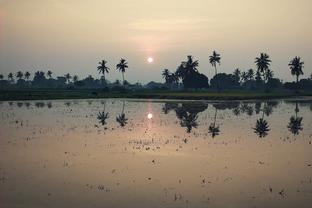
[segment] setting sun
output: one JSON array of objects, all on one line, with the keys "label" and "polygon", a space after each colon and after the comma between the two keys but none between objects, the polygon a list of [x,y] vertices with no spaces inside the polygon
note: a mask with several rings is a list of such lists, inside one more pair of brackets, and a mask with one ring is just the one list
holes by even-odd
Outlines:
[{"label": "setting sun", "polygon": [[154,59],[152,57],[148,57],[147,62],[150,63],[154,62]]}]

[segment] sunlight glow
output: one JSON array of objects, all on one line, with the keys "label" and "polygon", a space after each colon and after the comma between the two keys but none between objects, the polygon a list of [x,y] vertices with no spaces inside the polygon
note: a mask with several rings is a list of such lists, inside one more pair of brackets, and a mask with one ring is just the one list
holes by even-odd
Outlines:
[{"label": "sunlight glow", "polygon": [[147,63],[151,63],[155,60],[151,57],[148,57],[147,61],[149,62]]},{"label": "sunlight glow", "polygon": [[148,119],[152,119],[153,118],[153,114],[152,113],[148,113],[147,117]]}]

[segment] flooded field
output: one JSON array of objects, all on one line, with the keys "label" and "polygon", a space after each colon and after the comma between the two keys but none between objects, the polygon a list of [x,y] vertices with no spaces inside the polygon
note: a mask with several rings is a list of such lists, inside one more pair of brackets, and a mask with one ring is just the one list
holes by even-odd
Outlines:
[{"label": "flooded field", "polygon": [[0,108],[0,207],[102,207],[145,207],[273,207],[312,207],[312,100],[235,101],[228,102],[149,100],[104,99],[102,100],[69,100],[47,101],[1,102]]}]

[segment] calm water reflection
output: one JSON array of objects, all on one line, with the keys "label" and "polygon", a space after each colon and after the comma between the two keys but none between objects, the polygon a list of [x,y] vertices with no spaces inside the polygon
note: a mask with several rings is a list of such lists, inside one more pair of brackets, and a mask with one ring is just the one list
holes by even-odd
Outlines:
[{"label": "calm water reflection", "polygon": [[105,99],[101,100],[88,100],[0,102],[1,115],[0,128],[0,207],[310,207],[312,202],[312,100],[308,98],[299,100],[247,101],[215,102]]}]

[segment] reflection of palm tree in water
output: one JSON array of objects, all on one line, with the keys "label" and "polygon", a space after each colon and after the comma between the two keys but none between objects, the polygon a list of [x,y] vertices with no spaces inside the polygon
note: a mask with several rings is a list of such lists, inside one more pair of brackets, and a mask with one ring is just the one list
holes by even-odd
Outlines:
[{"label": "reflection of palm tree in water", "polygon": [[176,103],[172,103],[164,106],[164,110],[163,108],[164,113],[171,110],[172,109],[174,109],[177,117],[180,121],[180,126],[182,127],[186,127],[186,132],[189,133],[191,132],[192,128],[197,128],[198,126],[197,120],[198,118],[198,113],[206,110],[208,106],[208,104],[203,102],[188,102],[180,104]]},{"label": "reflection of palm tree in water", "polygon": [[291,116],[290,120],[287,127],[292,134],[297,135],[298,135],[301,130],[303,130],[302,123],[302,119],[303,119],[302,117],[298,117],[297,115],[298,111],[299,113],[298,102],[296,102],[295,115],[296,116]]},{"label": "reflection of palm tree in water", "polygon": [[122,127],[126,126],[128,119],[128,117],[127,119],[124,112],[125,102],[124,100],[123,102],[122,113],[116,117],[116,120],[120,125]]},{"label": "reflection of palm tree in water", "polygon": [[219,126],[216,126],[217,109],[218,108],[215,108],[214,122],[210,124],[208,132],[213,138],[218,135],[219,135],[220,131]]},{"label": "reflection of palm tree in water", "polygon": [[104,109],[103,111],[98,113],[97,118],[98,119],[100,124],[104,126],[105,125],[107,124],[106,119],[110,118],[109,117],[109,114],[105,112],[106,105],[106,101],[104,104]]},{"label": "reflection of palm tree in water", "polygon": [[190,133],[193,127],[196,128],[197,128],[198,124],[196,121],[198,117],[196,114],[194,114],[186,112],[182,117],[181,121],[180,122],[180,123],[182,127],[186,127],[187,129],[187,133]]},{"label": "reflection of palm tree in water", "polygon": [[261,138],[262,138],[268,135],[269,130],[270,131],[268,123],[264,118],[265,113],[265,111],[267,115],[266,109],[268,109],[267,105],[266,104],[262,110],[262,118],[261,118],[256,121],[256,125],[254,129],[254,133],[255,133]]}]

